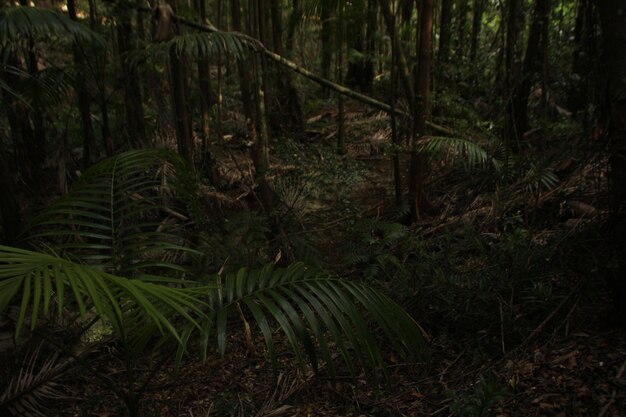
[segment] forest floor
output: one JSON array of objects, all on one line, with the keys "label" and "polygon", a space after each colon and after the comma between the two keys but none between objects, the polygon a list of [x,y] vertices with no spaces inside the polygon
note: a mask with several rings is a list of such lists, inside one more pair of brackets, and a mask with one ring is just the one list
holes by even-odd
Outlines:
[{"label": "forest floor", "polygon": [[[449,332],[456,325],[463,326],[464,321],[440,314],[417,292],[401,301],[430,335],[431,359],[423,364],[405,364],[389,351],[390,377],[388,384],[373,384],[362,378],[329,378],[322,369],[318,375],[297,368],[283,338],[277,335],[278,345],[285,344],[276,385],[270,363],[263,350],[250,352],[243,336],[233,332],[224,359],[216,354],[204,363],[191,359],[184,361],[177,378],[172,378],[175,370],[166,364],[153,375],[141,405],[145,416],[447,416],[580,416],[617,417],[626,415],[626,330],[608,326],[605,319],[610,300],[603,290],[591,297],[585,295],[588,279],[584,271],[565,271],[554,279],[553,299],[516,338],[506,327],[517,322],[504,322],[502,310],[505,300],[494,309],[495,330],[480,326]],[[345,155],[335,154],[334,111],[319,111],[309,119],[306,138],[283,144],[273,157],[271,181],[288,212],[300,213],[298,234],[305,234],[325,257],[326,265],[339,264],[346,254],[339,250],[352,238],[349,231],[360,219],[386,219],[393,210],[393,182],[390,158],[383,149],[390,136],[386,117],[353,106],[347,115],[349,135]],[[502,212],[525,214],[531,205],[545,218],[532,232],[533,241],[544,242],[590,222],[585,206],[602,198],[598,180],[601,162],[593,157],[573,163],[561,159],[560,190],[582,202],[582,211],[561,219],[561,194],[548,189],[529,201],[524,185],[513,182],[503,210],[496,205],[498,191],[477,183],[444,159],[433,166],[428,185],[432,204],[439,213],[410,228],[411,233],[434,239],[453,235],[470,225],[486,236],[503,235]],[[72,376],[66,386],[74,400],[59,402],[55,416],[121,416],[122,405],[114,395],[108,395],[90,375]],[[232,185],[230,191],[213,198],[220,210],[236,209],[251,170],[247,150],[232,136],[217,156],[223,177]],[[357,264],[343,264],[341,272],[354,277],[364,273]],[[104,361],[97,366],[114,375],[122,365]],[[489,348],[475,348],[484,340]],[[470,266],[474,255],[469,253],[466,260]],[[393,287],[393,281],[382,286]]]}]

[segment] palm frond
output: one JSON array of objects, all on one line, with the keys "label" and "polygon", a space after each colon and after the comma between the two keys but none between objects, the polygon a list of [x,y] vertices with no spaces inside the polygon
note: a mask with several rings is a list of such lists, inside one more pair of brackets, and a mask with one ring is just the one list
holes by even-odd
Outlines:
[{"label": "palm frond", "polygon": [[425,353],[426,343],[419,326],[395,303],[377,291],[362,284],[334,277],[302,264],[295,264],[285,269],[274,269],[271,264],[258,271],[241,270],[235,274],[225,275],[221,289],[213,291],[212,301],[215,309],[215,324],[218,347],[221,352],[225,351],[228,315],[239,308],[247,311],[257,324],[262,334],[273,365],[277,363],[271,322],[275,322],[286,337],[301,367],[308,361],[317,372],[320,358],[328,365],[331,373],[335,373],[332,350],[326,336],[331,336],[342,359],[353,376],[362,368],[373,380],[381,373],[386,376],[383,356],[378,346],[377,336],[371,329],[371,318],[396,351],[407,357],[414,358]]},{"label": "palm frond", "polygon": [[454,159],[459,159],[470,168],[485,166],[488,160],[486,151],[480,145],[468,140],[459,138],[441,137],[426,137],[418,143],[419,151],[421,151],[437,155],[446,155]]},{"label": "palm frond", "polygon": [[150,44],[147,48],[130,52],[127,58],[131,66],[137,66],[146,61],[162,61],[167,60],[173,50],[179,56],[184,56],[194,60],[208,59],[215,60],[221,55],[231,56],[238,60],[246,58],[250,52],[256,49],[256,45],[250,38],[236,32],[226,32],[217,31],[209,33],[186,33],[175,37],[169,41],[155,44]]},{"label": "palm frond", "polygon": [[25,358],[18,374],[11,378],[4,390],[0,395],[0,411],[7,410],[14,416],[46,416],[41,412],[43,408],[43,402],[47,400],[57,400],[66,397],[58,390],[58,385],[55,381],[67,367],[69,361],[59,361],[57,353],[41,361],[40,346]]},{"label": "palm frond", "polygon": [[74,185],[69,193],[35,218],[24,234],[27,242],[39,248],[53,247],[61,256],[127,277],[139,276],[143,274],[161,274],[167,271],[179,276],[190,270],[182,265],[187,257],[199,254],[185,238],[184,224],[191,221],[194,187],[190,171],[182,159],[167,150],[140,150],[127,152],[104,160],[88,169]]},{"label": "palm frond", "polygon": [[17,6],[15,7],[5,7],[0,10],[0,46],[7,46],[24,39],[47,40],[52,36],[57,36],[61,37],[70,35],[75,42],[87,43],[102,47],[107,44],[102,37],[82,24],[73,21],[66,16],[56,11],[52,10],[34,7]]},{"label": "palm frond", "polygon": [[127,312],[132,311],[140,311],[161,333],[168,333],[179,339],[178,333],[170,318],[175,314],[196,325],[196,321],[191,314],[203,316],[197,296],[199,290],[192,288],[176,288],[165,284],[182,286],[183,282],[179,280],[169,280],[158,278],[129,279],[110,274],[89,266],[77,264],[70,261],[49,255],[0,245],[0,314],[11,304],[16,303],[20,305],[16,325],[16,335],[19,335],[26,323],[30,323],[30,328],[34,330],[39,317],[48,313],[52,305],[56,305],[60,316],[66,305],[74,305],[85,318],[91,310],[111,324],[116,333],[123,336],[127,330]]},{"label": "palm frond", "polygon": [[542,167],[538,164],[532,163],[523,180],[527,185],[530,192],[542,190],[543,189],[549,190],[554,188],[558,184],[559,180],[558,176],[554,172],[551,168],[546,168]]}]

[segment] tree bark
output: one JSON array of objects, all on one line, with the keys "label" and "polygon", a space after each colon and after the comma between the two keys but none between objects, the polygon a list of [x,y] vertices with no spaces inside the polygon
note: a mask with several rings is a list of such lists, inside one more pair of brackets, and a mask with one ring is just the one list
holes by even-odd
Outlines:
[{"label": "tree bark", "polygon": [[528,102],[529,96],[533,83],[533,78],[545,64],[543,57],[544,49],[541,44],[547,43],[547,39],[541,39],[548,33],[543,28],[547,26],[550,7],[549,0],[535,0],[535,5],[522,68],[520,76],[521,79],[514,88],[512,97],[513,107],[512,119],[515,126],[515,139],[517,144],[521,143],[524,133],[529,129],[528,118]]},{"label": "tree bark", "polygon": [[428,208],[424,186],[424,181],[427,169],[427,160],[424,154],[418,151],[418,142],[420,138],[427,134],[427,126],[426,122],[429,107],[431,56],[431,50],[434,6],[432,0],[422,0],[420,12],[419,43],[419,55],[416,82],[416,102],[414,114],[415,132],[412,141],[411,159],[409,177],[409,200],[412,221],[416,221],[424,217]]},{"label": "tree bark", "polygon": [[519,54],[518,50],[519,36],[519,31],[522,26],[519,21],[524,19],[521,8],[521,0],[509,0],[508,4],[507,17],[506,43],[504,55],[505,65],[504,71],[505,79],[505,87],[503,90],[506,102],[506,112],[504,140],[507,152],[518,148],[518,139],[521,135],[517,119],[517,102],[513,98],[513,93],[519,74]]},{"label": "tree bark", "polygon": [[472,32],[471,36],[470,55],[470,60],[473,64],[475,62],[479,44],[481,30],[482,24],[482,18],[484,13],[485,7],[485,0],[474,0],[473,7]]},{"label": "tree bark", "polygon": [[456,55],[458,60],[462,60],[464,56],[466,49],[466,44],[465,46],[466,38],[468,17],[469,5],[469,0],[463,0],[458,3],[459,13],[458,11],[457,28],[456,51]]},{"label": "tree bark", "polygon": [[333,26],[331,20],[333,15],[332,11],[325,3],[322,7],[320,16],[321,20],[321,67],[320,69],[322,77],[326,79],[330,79],[333,47],[332,41],[333,33]]},{"label": "tree bark", "polygon": [[[201,170],[211,185],[217,185],[219,174],[211,150],[211,109],[216,103],[212,102],[211,97],[210,63],[208,59],[203,59],[198,60],[198,87],[200,91],[201,107],[201,130],[202,134],[201,165]],[[196,6],[201,21],[205,24],[207,19],[206,10],[206,0],[197,0]]]},{"label": "tree bark", "polygon": [[301,4],[300,0],[293,0],[292,11],[289,18],[287,30],[287,34],[285,46],[285,52],[287,57],[291,58],[293,57],[293,53],[295,41],[295,36],[298,25],[301,20],[302,16],[302,11]]},{"label": "tree bark", "polygon": [[[86,71],[83,56],[83,52],[78,44],[74,43],[73,48],[74,62],[77,69],[75,84],[75,90],[78,101],[78,106],[83,132],[83,164],[87,166],[93,163],[97,158],[97,146],[91,116],[91,105],[89,95],[85,83],[84,75]],[[74,0],[67,0],[68,15],[72,20],[77,21],[76,9]]]},{"label": "tree bark", "polygon": [[441,0],[440,34],[439,39],[439,46],[437,59],[438,59],[439,64],[444,64],[448,61],[450,52],[451,29],[453,0]]},{"label": "tree bark", "polygon": [[[287,72],[283,67],[279,67],[276,72],[274,79],[277,91],[277,98],[276,102],[280,104],[279,113],[285,116],[282,125],[288,125],[292,131],[303,131],[305,122],[302,107],[299,96],[298,91],[293,84],[291,73]],[[278,55],[283,55],[284,51],[282,37],[283,28],[282,17],[282,13],[279,0],[270,0],[270,7],[274,50]]]},{"label": "tree bark", "polygon": [[174,48],[170,48],[170,78],[172,94],[172,104],[175,120],[178,152],[187,162],[192,169],[195,167],[194,159],[194,147],[186,93],[187,89],[184,72],[185,72],[183,61]]},{"label": "tree bark", "polygon": [[[239,75],[241,95],[244,114],[249,123],[254,120],[253,106],[251,96],[250,78],[246,63],[241,60],[237,60],[237,66]],[[231,0],[230,4],[232,25],[233,31],[242,32],[241,6],[239,0]]]},{"label": "tree bark", "polygon": [[623,234],[626,226],[626,3],[620,0],[598,0],[597,4],[599,9],[602,29],[604,46],[603,67],[606,72],[606,102],[604,106],[606,132],[611,152],[609,160],[609,172],[610,212],[609,227],[613,249],[612,255],[616,265],[611,272],[611,278],[609,282],[613,288],[615,303],[615,317],[623,322],[626,317],[626,239]]},{"label": "tree bark", "polygon": [[144,116],[142,93],[141,93],[139,77],[137,70],[131,67],[127,61],[125,55],[134,49],[131,44],[132,25],[130,11],[124,8],[120,8],[120,14],[117,18],[117,34],[119,58],[123,76],[124,84],[124,98],[126,118],[129,140],[133,147],[137,148],[141,148],[145,146],[149,143],[146,132]]},{"label": "tree bark", "polygon": [[387,29],[388,34],[394,44],[398,46],[395,50],[396,55],[395,59],[398,64],[399,76],[405,95],[411,109],[414,109],[415,95],[413,85],[411,81],[411,72],[404,52],[401,47],[401,44],[396,26],[394,17],[391,10],[389,0],[379,0],[379,3],[381,10]]}]

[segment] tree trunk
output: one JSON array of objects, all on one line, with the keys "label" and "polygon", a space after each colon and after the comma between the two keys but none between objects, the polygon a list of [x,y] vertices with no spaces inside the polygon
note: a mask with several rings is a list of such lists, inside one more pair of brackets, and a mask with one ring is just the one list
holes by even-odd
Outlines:
[{"label": "tree trunk", "polygon": [[473,7],[472,33],[471,35],[470,60],[473,64],[475,61],[478,49],[482,24],[482,18],[484,13],[485,7],[485,0],[474,0]]},{"label": "tree trunk", "polygon": [[191,119],[190,121],[186,95],[185,70],[183,62],[176,52],[175,48],[170,48],[170,78],[172,94],[172,104],[175,120],[178,152],[187,162],[192,169],[194,168],[194,150],[193,139],[191,129]]},{"label": "tree trunk", "polygon": [[285,52],[287,57],[291,59],[293,57],[293,53],[295,41],[295,36],[297,28],[301,20],[302,16],[302,9],[301,5],[300,0],[293,0],[292,11],[289,18],[285,48]]},{"label": "tree trunk", "polygon": [[419,55],[416,82],[416,103],[414,113],[415,132],[413,136],[409,177],[409,200],[412,221],[416,221],[424,217],[428,208],[424,187],[424,183],[427,167],[427,161],[425,155],[418,151],[418,142],[420,138],[427,134],[427,127],[426,123],[429,106],[431,57],[431,50],[434,6],[432,0],[422,0],[420,12],[419,42],[418,51]]},{"label": "tree trunk", "polygon": [[515,137],[516,143],[521,143],[524,134],[528,129],[528,99],[533,83],[533,78],[544,64],[542,43],[548,41],[541,38],[546,34],[543,27],[547,25],[547,21],[550,7],[549,0],[535,0],[535,5],[522,69],[520,76],[521,79],[514,88],[512,98],[513,105],[512,110],[512,120],[515,127]]},{"label": "tree trunk", "polygon": [[450,52],[451,29],[453,0],[441,0],[440,34],[439,38],[438,61],[440,65],[444,64],[448,61]]},{"label": "tree trunk", "polygon": [[[346,37],[345,16],[345,9],[341,4],[337,14],[336,27],[336,74],[335,78],[338,84],[343,84],[344,56],[344,41]],[[343,95],[337,94],[337,101],[338,112],[337,117],[337,153],[341,155],[346,154],[345,131],[345,100]]]},{"label": "tree trunk", "polygon": [[328,6],[324,4],[321,9],[321,59],[321,74],[323,78],[330,79],[333,47],[332,41],[333,33],[333,25],[331,21],[332,15],[332,11]]},{"label": "tree trunk", "polygon": [[13,180],[10,167],[10,161],[5,152],[0,151],[0,194],[3,198],[0,198],[0,216],[2,220],[4,238],[3,241],[9,245],[18,239],[17,238],[22,228],[21,210],[17,199],[17,195]]},{"label": "tree trunk", "polygon": [[131,67],[127,61],[125,55],[133,49],[131,42],[132,27],[130,11],[121,7],[117,21],[117,33],[118,47],[124,83],[124,98],[126,118],[126,123],[130,142],[134,148],[141,148],[145,146],[149,143],[146,132],[143,106],[143,102],[137,70]]},{"label": "tree trunk", "polygon": [[568,106],[570,110],[576,113],[587,108],[589,102],[587,98],[595,87],[592,80],[592,74],[594,63],[594,56],[597,49],[596,45],[595,22],[594,17],[593,2],[590,0],[579,0],[574,31],[574,49],[572,59],[572,72],[578,76],[578,82],[574,82],[571,87],[568,96]]},{"label": "tree trunk", "polygon": [[518,50],[519,36],[519,31],[522,26],[519,21],[524,19],[521,8],[521,0],[508,0],[506,42],[504,55],[505,61],[504,76],[505,74],[505,87],[503,91],[506,101],[506,107],[507,113],[505,123],[504,143],[508,153],[515,147],[517,150],[519,144],[517,141],[521,136],[520,130],[516,119],[517,113],[516,102],[513,98],[513,91],[517,82],[519,74],[519,54]]},{"label": "tree trunk", "polygon": [[415,95],[413,85],[411,81],[410,70],[406,57],[402,49],[397,30],[394,17],[391,10],[389,2],[386,0],[379,0],[379,3],[381,10],[387,29],[388,34],[392,41],[392,43],[398,46],[395,51],[396,55],[395,59],[398,64],[401,84],[410,107],[414,108]]},{"label": "tree trunk", "polygon": [[[75,89],[78,102],[78,106],[83,132],[83,165],[88,166],[97,160],[97,146],[91,116],[91,105],[89,96],[86,88],[84,75],[86,71],[83,56],[83,52],[78,44],[74,43],[73,48],[74,61],[77,71],[75,82]],[[76,9],[74,0],[67,0],[67,8],[70,19],[77,21]]]},{"label": "tree trunk", "polygon": [[[285,116],[280,125],[289,127],[294,131],[300,132],[304,130],[304,116],[299,96],[298,91],[293,84],[291,73],[287,72],[284,68],[278,67],[276,73],[275,82],[277,89],[277,98],[276,102],[280,104],[279,114]],[[282,39],[283,26],[282,21],[282,13],[279,0],[271,0],[270,5],[274,51],[279,55],[284,54]]]},{"label": "tree trunk", "polygon": [[616,318],[623,322],[626,317],[626,239],[624,235],[624,229],[626,225],[626,75],[626,4],[621,0],[598,0],[602,28],[604,47],[603,67],[606,72],[606,105],[604,106],[607,134],[611,152],[609,163],[609,184],[611,197],[609,227],[613,249],[613,259],[616,263],[609,280],[614,292]]},{"label": "tree trunk", "polygon": [[[258,59],[255,66],[256,80],[256,112],[257,118],[256,122],[257,134],[253,145],[255,173],[259,189],[261,202],[265,211],[270,212],[274,206],[273,192],[271,189],[267,180],[267,173],[269,169],[269,134],[267,120],[267,98],[266,94],[267,79],[266,58],[262,54]],[[265,45],[265,12],[263,0],[253,0],[253,9],[251,14],[253,25],[256,29],[256,34],[261,43]]]},{"label": "tree trunk", "polygon": [[[237,64],[240,82],[240,86],[243,109],[244,109],[244,114],[249,124],[254,120],[254,116],[251,92],[249,71],[248,73],[246,62],[238,59]],[[241,7],[239,0],[231,0],[230,4],[232,25],[234,31],[242,32]]]},{"label": "tree trunk", "polygon": [[[198,86],[200,91],[201,107],[201,121],[202,141],[201,170],[211,185],[216,185],[218,181],[218,171],[213,157],[211,151],[211,109],[216,103],[212,102],[211,96],[210,64],[208,59],[202,59],[198,61]],[[205,24],[207,19],[206,12],[206,0],[198,0],[196,4],[198,13],[201,21]]]},{"label": "tree trunk", "polygon": [[467,23],[468,19],[467,17],[469,9],[469,0],[463,0],[458,3],[459,13],[458,11],[457,28],[456,51],[456,55],[458,60],[462,60],[464,58],[464,54],[466,50],[465,41],[466,43]]},{"label": "tree trunk", "polygon": [[[31,119],[31,108],[26,106],[20,99],[10,96],[4,97],[5,109],[12,137],[14,149],[14,157],[18,171],[25,182],[31,185],[36,186],[41,183],[41,169],[43,162],[35,145],[35,132],[32,126]],[[19,68],[20,66],[15,52],[8,49],[2,49],[0,53],[6,57],[6,61],[9,66]],[[2,74],[6,85],[17,85],[20,81],[17,75],[6,72]]]}]

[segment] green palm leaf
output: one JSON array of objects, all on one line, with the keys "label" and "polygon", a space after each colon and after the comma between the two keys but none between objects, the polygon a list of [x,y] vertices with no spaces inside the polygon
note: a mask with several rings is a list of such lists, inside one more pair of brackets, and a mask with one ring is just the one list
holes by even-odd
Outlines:
[{"label": "green palm leaf", "polygon": [[[19,309],[16,325],[17,337],[28,321],[31,329],[35,327],[40,315],[48,313],[52,303],[56,304],[59,315],[68,304],[76,305],[82,316],[86,316],[90,310],[110,323],[117,335],[124,335],[127,327],[127,312],[134,310],[140,310],[151,324],[163,333],[168,333],[179,339],[178,333],[170,318],[175,314],[181,316],[190,322],[196,324],[192,314],[203,315],[197,296],[200,290],[196,289],[175,288],[164,284],[162,279],[152,283],[149,279],[129,279],[110,274],[89,266],[77,264],[70,261],[49,255],[0,245],[0,312],[4,312],[8,305],[17,301]],[[171,284],[181,285],[181,281],[170,280]]]},{"label": "green palm leaf", "polygon": [[137,66],[144,62],[163,61],[169,58],[171,52],[173,51],[179,56],[185,56],[193,60],[199,60],[204,59],[215,60],[224,55],[231,56],[238,60],[245,59],[251,51],[256,49],[257,45],[255,40],[236,32],[222,32],[217,30],[210,33],[203,32],[199,33],[186,33],[175,37],[169,41],[160,43],[150,44],[144,49],[134,51],[128,54],[127,58],[131,66]]},{"label": "green palm leaf", "polygon": [[219,350],[223,353],[225,349],[228,316],[238,309],[247,310],[259,327],[273,364],[277,364],[272,323],[277,323],[279,328],[286,337],[301,367],[308,361],[317,371],[320,359],[329,365],[331,373],[335,372],[331,350],[327,341],[328,335],[332,338],[341,357],[352,375],[356,375],[359,369],[364,369],[371,378],[385,372],[383,356],[378,346],[378,334],[371,330],[371,321],[375,322],[380,332],[390,341],[393,348],[402,355],[413,359],[426,352],[426,344],[423,334],[419,327],[399,306],[377,291],[362,284],[334,277],[302,264],[295,264],[285,269],[278,269],[268,266],[259,271],[240,270],[237,274],[225,275],[222,288],[212,292],[215,309],[216,336]]},{"label": "green palm leaf", "polygon": [[190,221],[195,189],[189,169],[183,160],[173,153],[163,150],[138,150],[124,153],[104,160],[87,170],[73,186],[69,194],[44,211],[34,220],[25,233],[27,242],[41,248],[53,247],[61,256],[127,277],[149,274],[161,275],[166,271],[178,276],[190,270],[182,264],[190,257],[198,254],[185,238],[184,223]]},{"label": "green palm leaf", "polygon": [[56,11],[52,10],[34,7],[20,7],[5,7],[0,10],[0,46],[5,47],[10,45],[14,45],[17,41],[25,39],[42,40],[47,40],[52,36],[57,36],[61,37],[70,35],[75,42],[87,43],[102,47],[107,44],[99,35],[80,23],[74,22],[66,16]]},{"label": "green palm leaf", "polygon": [[468,140],[459,138],[441,137],[434,137],[430,136],[422,139],[418,145],[419,150],[425,152],[436,155],[446,155],[455,159],[459,159],[470,168],[485,166],[488,161],[487,153],[480,145]]}]

